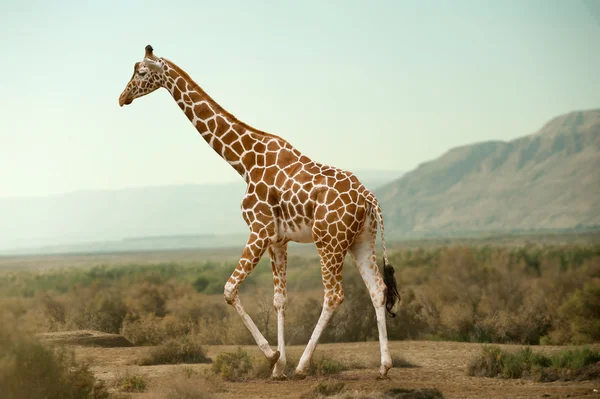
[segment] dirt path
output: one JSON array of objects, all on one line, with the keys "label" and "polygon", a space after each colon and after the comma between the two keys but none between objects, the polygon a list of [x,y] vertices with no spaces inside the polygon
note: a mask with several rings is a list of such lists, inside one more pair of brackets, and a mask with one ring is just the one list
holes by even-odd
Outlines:
[{"label": "dirt path", "polygon": [[[418,366],[413,368],[395,368],[390,371],[390,379],[386,381],[376,381],[379,351],[378,342],[343,344],[324,344],[318,346],[316,356],[325,355],[341,360],[346,360],[371,366],[369,368],[348,370],[330,379],[344,382],[344,392],[350,393],[355,392],[368,393],[381,392],[391,388],[437,388],[447,399],[456,398],[599,398],[600,381],[539,383],[526,380],[509,380],[466,376],[465,369],[470,359],[479,352],[481,345],[477,344],[447,342],[401,341],[391,343],[391,352]],[[184,370],[196,372],[198,385],[203,383],[201,375],[211,367],[205,364],[187,365],[135,366],[134,361],[147,349],[138,347],[128,348],[105,348],[79,347],[75,350],[79,358],[88,358],[94,365],[93,370],[99,378],[105,380],[111,387],[119,375],[127,372],[144,375],[149,382],[148,392],[132,395],[136,398],[161,398],[184,375]],[[297,398],[327,378],[309,378],[299,381],[294,380],[282,381],[259,380],[244,382],[219,382],[216,398]],[[220,352],[235,349],[227,346],[208,346],[208,354],[212,359]],[[288,348],[288,358],[299,358],[303,347]],[[243,349],[258,357],[259,353],[257,348],[250,346]],[[534,348],[534,350],[550,351],[554,348]]]}]

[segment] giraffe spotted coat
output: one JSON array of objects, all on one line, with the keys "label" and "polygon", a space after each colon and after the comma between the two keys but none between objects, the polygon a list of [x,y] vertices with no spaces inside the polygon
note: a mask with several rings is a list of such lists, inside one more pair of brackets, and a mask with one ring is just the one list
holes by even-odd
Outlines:
[{"label": "giraffe spotted coat", "polygon": [[[186,72],[169,60],[154,56],[151,46],[147,46],[144,60],[135,64],[133,76],[118,100],[122,106],[159,88],[166,88],[183,112],[210,146],[242,176],[248,185],[241,205],[242,215],[250,230],[249,237],[238,264],[225,285],[224,295],[227,302],[235,308],[263,352],[271,360],[274,378],[284,378],[285,358],[284,330],[287,296],[286,283],[287,245],[289,241],[315,244],[320,258],[324,293],[323,309],[314,331],[296,369],[296,375],[304,376],[321,334],[335,310],[343,301],[342,268],[345,257],[348,251],[355,261],[369,291],[376,311],[381,353],[380,375],[384,378],[391,367],[385,321],[385,308],[392,313],[399,300],[392,269],[387,260],[385,245],[383,220],[377,200],[352,173],[319,163],[304,155],[282,138],[256,129],[240,121],[224,109],[199,87]],[[278,349],[273,351],[242,305],[238,295],[239,288],[268,249],[271,260],[274,286],[274,304],[278,318]],[[381,230],[384,253],[384,267],[392,279],[384,281],[376,264],[375,245],[378,223]]]}]

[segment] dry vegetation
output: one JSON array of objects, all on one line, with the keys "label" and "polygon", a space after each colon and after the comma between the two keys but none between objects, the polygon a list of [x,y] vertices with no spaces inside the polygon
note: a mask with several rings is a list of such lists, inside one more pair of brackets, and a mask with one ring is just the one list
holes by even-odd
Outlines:
[{"label": "dry vegetation", "polygon": [[[390,339],[430,339],[475,342],[537,344],[582,344],[599,341],[600,323],[597,316],[600,305],[600,246],[555,246],[516,247],[445,247],[398,250],[391,257],[402,293],[402,306],[399,316],[388,321]],[[45,332],[87,329],[121,334],[136,345],[157,345],[173,339],[188,338],[203,345],[252,344],[252,339],[239,318],[224,302],[221,294],[223,285],[236,264],[229,262],[204,261],[183,263],[135,264],[64,269],[12,271],[0,274],[0,306],[5,317],[26,331]],[[288,344],[299,344],[307,342],[320,312],[322,290],[316,258],[294,257],[289,260],[289,299],[286,335]],[[353,342],[377,339],[373,309],[367,292],[354,266],[349,261],[344,270],[345,301],[324,333],[321,342]],[[270,268],[265,258],[241,288],[242,300],[268,339],[274,342],[276,331],[269,290],[272,285]],[[357,314],[366,315],[359,318],[349,316]]]},{"label": "dry vegetation", "polygon": [[[108,392],[84,363],[77,363],[67,351],[42,345],[28,334],[77,330],[92,330],[121,334],[136,346],[150,346],[131,362],[140,365],[151,365],[211,362],[208,348],[215,345],[253,345],[253,339],[237,315],[222,299],[223,284],[236,265],[230,260],[187,260],[174,263],[139,263],[15,270],[0,273],[0,322],[5,327],[0,344],[0,386],[7,380],[18,391],[19,381],[35,380],[41,372],[17,365],[29,356],[45,364],[53,382],[76,380],[79,393],[59,393],[52,397],[95,398],[108,397]],[[586,344],[600,342],[600,245],[569,245],[483,246],[437,246],[398,249],[389,256],[395,267],[402,298],[400,314],[387,322],[390,340],[434,340],[532,345],[545,344]],[[288,345],[301,345],[307,342],[321,310],[322,291],[317,257],[292,256],[289,261],[289,295],[286,337]],[[367,291],[351,260],[344,269],[345,301],[322,336],[321,343],[377,341],[377,332],[373,310]],[[562,378],[575,365],[543,369],[544,361],[555,365],[558,360],[533,356],[521,351],[515,355],[495,353],[503,362],[495,365],[488,352],[472,364],[473,375],[540,376],[538,380]],[[272,278],[268,260],[264,259],[241,288],[241,298],[269,341],[276,342],[276,319],[270,306]],[[268,366],[251,358],[245,351],[224,351],[213,358],[212,372],[230,381],[261,379],[269,376]],[[377,360],[316,356],[311,369],[312,375],[323,377],[363,368],[377,368]],[[197,392],[187,380],[193,373],[180,377],[182,383],[165,390],[163,397],[209,398],[217,394],[211,388]],[[135,392],[146,390],[144,376],[128,374],[112,391]],[[412,367],[411,362],[395,354],[395,367]],[[292,375],[296,358],[289,353],[287,374]],[[37,397],[28,393],[12,397]],[[586,371],[588,378],[599,378]]]}]

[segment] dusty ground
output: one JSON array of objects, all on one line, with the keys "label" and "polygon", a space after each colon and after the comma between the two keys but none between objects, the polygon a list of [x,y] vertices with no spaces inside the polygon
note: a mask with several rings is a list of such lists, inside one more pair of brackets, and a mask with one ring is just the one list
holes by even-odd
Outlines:
[{"label": "dusty ground", "polygon": [[[600,398],[600,381],[538,383],[526,380],[508,380],[465,376],[465,369],[470,359],[480,351],[480,344],[447,342],[402,341],[391,343],[391,352],[418,366],[414,368],[395,368],[390,371],[390,379],[386,381],[376,380],[379,351],[378,342],[343,344],[323,344],[318,346],[316,356],[325,354],[340,360],[346,358],[372,366],[365,369],[348,370],[330,379],[344,381],[346,393],[357,392],[367,393],[380,392],[392,388],[437,388],[447,398]],[[77,357],[91,360],[94,365],[93,370],[99,378],[106,381],[109,386],[114,386],[116,378],[124,373],[141,374],[147,378],[149,384],[147,392],[132,395],[136,398],[161,398],[183,379],[184,374],[192,371],[194,380],[186,380],[189,385],[208,386],[201,374],[210,370],[210,364],[185,365],[135,366],[135,360],[148,348],[132,347],[114,348],[76,347]],[[219,382],[216,398],[299,398],[303,393],[313,390],[318,383],[327,379],[311,377],[300,381],[294,380],[282,381],[260,380],[244,382]],[[214,358],[219,352],[232,350],[236,347],[212,346],[207,348],[209,357]],[[297,346],[288,348],[288,357],[299,358],[303,348]],[[243,348],[254,355],[259,356],[258,348],[251,346]],[[550,351],[555,349],[543,347],[533,349]]]}]

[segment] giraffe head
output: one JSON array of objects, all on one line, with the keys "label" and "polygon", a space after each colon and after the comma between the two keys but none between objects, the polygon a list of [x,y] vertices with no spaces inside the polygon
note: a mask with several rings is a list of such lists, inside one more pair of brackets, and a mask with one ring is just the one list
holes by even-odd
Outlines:
[{"label": "giraffe head", "polygon": [[156,90],[161,87],[164,81],[165,74],[164,65],[159,58],[153,55],[153,47],[149,45],[145,47],[145,54],[144,58],[141,62],[137,62],[134,67],[134,73],[126,87],[119,97],[119,106],[132,104],[133,100],[148,94]]}]

